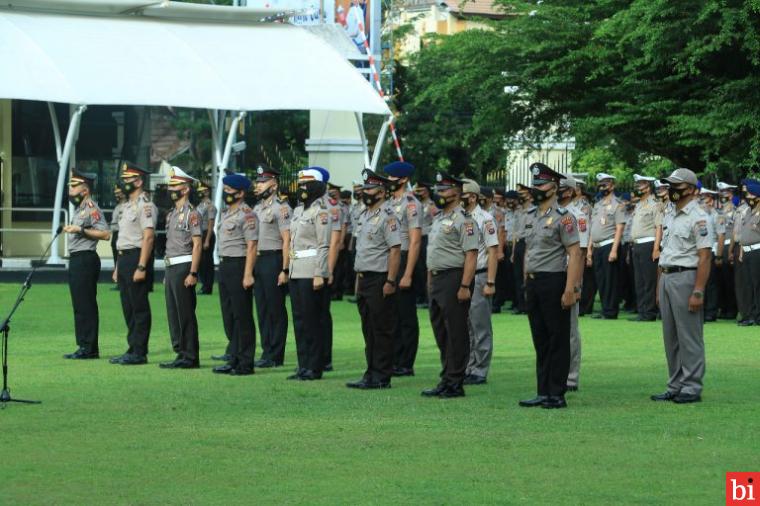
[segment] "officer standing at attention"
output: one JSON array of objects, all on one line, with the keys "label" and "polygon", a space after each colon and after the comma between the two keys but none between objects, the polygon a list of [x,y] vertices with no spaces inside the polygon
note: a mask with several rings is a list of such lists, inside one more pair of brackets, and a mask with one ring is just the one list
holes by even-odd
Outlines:
[{"label": "officer standing at attention", "polygon": [[718,242],[715,261],[717,270],[720,314],[720,319],[736,320],[737,311],[733,265],[729,262],[734,224],[734,215],[735,207],[733,202],[736,186],[720,181],[716,185],[719,193],[719,206],[718,210],[726,230],[726,236],[722,244]]},{"label": "officer standing at attention", "polygon": [[330,295],[326,285],[330,275],[328,260],[334,229],[331,213],[324,198],[326,187],[323,173],[315,167],[298,172],[298,198],[301,204],[294,210],[291,222],[291,233],[290,294],[298,360],[298,367],[295,373],[287,378],[291,380],[309,381],[321,379],[325,365],[324,359],[329,329],[325,324],[325,313],[329,313],[329,301]]},{"label": "officer standing at attention", "polygon": [[747,284],[750,289],[749,310],[743,326],[760,325],[760,182],[749,178],[743,182],[747,189],[746,197],[749,207],[742,220],[740,237],[741,249],[739,256],[739,262],[742,266],[747,276]]},{"label": "officer standing at attention", "polygon": [[[577,190],[577,182],[572,175],[568,174],[565,178],[560,180],[558,195],[558,206],[568,210],[575,218],[578,229],[581,262],[585,264],[585,250],[588,245],[590,233],[587,226],[590,216],[587,212],[591,209],[585,209],[584,203],[578,197]],[[567,383],[567,391],[579,391],[579,377],[581,361],[581,336],[579,326],[579,316],[580,294],[578,294],[577,299],[570,312],[570,362]],[[581,274],[581,285],[583,278]]]},{"label": "officer standing at attention", "polygon": [[340,231],[338,246],[338,250],[334,266],[332,271],[333,275],[330,284],[331,300],[342,300],[345,270],[346,242],[346,237],[348,233],[348,227],[350,220],[348,207],[341,199],[341,186],[332,183],[328,183],[328,195],[331,204],[337,206],[339,211]]},{"label": "officer standing at attention", "polygon": [[118,259],[113,278],[119,284],[122,308],[128,331],[127,339],[128,349],[125,354],[110,359],[110,363],[125,365],[147,364],[148,345],[152,321],[151,309],[148,298],[147,266],[152,256],[155,230],[158,213],[156,206],[149,199],[144,192],[146,171],[126,161],[123,165],[121,174],[122,190],[128,197],[119,220]]},{"label": "officer standing at attention", "polygon": [[661,224],[661,215],[658,209],[657,201],[652,193],[653,185],[655,178],[634,174],[635,192],[639,199],[633,214],[631,226],[631,238],[633,242],[632,259],[634,267],[636,296],[638,315],[629,321],[655,321],[657,316],[656,297],[657,275],[657,266],[660,253],[660,245],[657,239],[657,229]]},{"label": "officer standing at attention", "polygon": [[702,208],[706,213],[708,217],[708,224],[716,241],[713,245],[712,249],[710,274],[705,291],[704,302],[704,322],[715,322],[717,319],[719,306],[718,301],[717,266],[716,262],[718,249],[718,245],[723,243],[726,232],[725,222],[722,216],[717,211],[715,207],[718,193],[702,186],[699,193],[699,201]]},{"label": "officer standing at attention", "polygon": [[463,383],[469,358],[469,338],[468,319],[472,288],[476,268],[479,237],[476,224],[461,207],[463,181],[447,174],[438,173],[433,201],[441,211],[435,218],[430,232],[427,261],[428,267],[428,286],[431,325],[440,353],[442,369],[438,386],[422,391],[422,396],[446,398],[461,397],[465,395]]},{"label": "officer standing at attention", "polygon": [[99,358],[98,334],[99,330],[99,314],[97,302],[97,283],[101,268],[100,259],[96,251],[98,240],[110,240],[109,227],[100,209],[91,196],[96,175],[75,170],[71,174],[69,184],[69,201],[74,208],[70,225],[63,226],[63,231],[69,234],[69,246],[70,256],[68,274],[68,280],[74,313],[75,333],[77,351],[63,356],[68,359],[94,359]]},{"label": "officer standing at attention", "polygon": [[570,325],[571,309],[580,298],[583,262],[580,251],[576,220],[572,213],[556,204],[560,180],[565,177],[542,163],[533,163],[530,168],[533,178],[531,191],[536,207],[529,213],[524,225],[526,230],[525,277],[526,302],[531,331],[536,352],[537,395],[534,399],[519,401],[521,407],[563,408],[567,406],[564,395],[567,388],[570,360]]},{"label": "officer standing at attention", "polygon": [[498,234],[498,226],[494,217],[480,206],[481,188],[473,179],[463,179],[462,203],[466,214],[477,224],[478,250],[474,283],[469,312],[469,325],[470,355],[463,384],[468,385],[486,384],[493,351],[493,331],[491,318],[492,298],[495,293],[495,286],[498,261],[497,250],[500,245]]},{"label": "officer standing at attention", "polygon": [[416,294],[417,309],[428,309],[427,280],[427,249],[429,241],[429,233],[435,216],[438,212],[437,208],[433,203],[431,199],[431,192],[432,184],[424,181],[418,181],[415,186],[414,193],[421,205],[422,222],[420,251],[415,268],[415,272],[413,284]]},{"label": "officer standing at attention", "polygon": [[202,251],[201,262],[199,270],[199,279],[201,283],[201,287],[200,294],[205,295],[211,294],[213,290],[214,278],[214,252],[216,241],[215,230],[215,223],[217,214],[217,210],[210,198],[211,188],[204,183],[198,182],[198,191],[201,201],[196,208],[201,217],[202,245]]},{"label": "officer standing at attention", "polygon": [[408,190],[410,178],[416,168],[410,163],[397,161],[385,166],[383,170],[391,181],[390,191],[391,196],[389,201],[400,221],[401,249],[401,264],[398,275],[398,310],[395,345],[394,376],[413,376],[416,357],[419,344],[419,325],[416,308],[416,295],[413,285],[414,273],[421,249],[423,220],[422,206],[413,193]]},{"label": "officer standing at attention", "polygon": [[227,364],[215,367],[213,373],[242,376],[254,374],[255,336],[256,332],[252,306],[254,278],[253,273],[255,268],[259,227],[256,214],[244,201],[245,196],[251,185],[251,181],[243,174],[231,174],[223,178],[223,198],[227,207],[222,213],[219,226],[219,254],[221,262],[219,269],[219,289],[221,309],[225,333],[229,342],[226,352]]},{"label": "officer standing at attention", "polygon": [[363,172],[365,183],[361,194],[366,207],[361,219],[363,224],[356,238],[357,255],[354,268],[358,278],[357,300],[365,344],[365,352],[367,368],[362,378],[358,381],[347,383],[347,387],[359,389],[378,389],[390,387],[393,372],[394,336],[394,323],[396,311],[396,276],[400,262],[400,239],[398,220],[391,205],[386,200],[386,193],[391,181],[378,175],[368,169]]},{"label": "officer standing at attention", "polygon": [[164,281],[168,323],[172,346],[177,356],[174,361],[160,364],[161,369],[194,369],[199,367],[199,346],[198,325],[196,315],[196,299],[195,286],[198,280],[198,272],[202,252],[200,215],[189,202],[190,195],[195,180],[178,167],[172,167],[169,175],[168,194],[175,206],[166,216],[166,226],[165,277]]},{"label": "officer standing at attention", "polygon": [[661,181],[669,183],[669,198],[675,205],[675,212],[666,214],[663,223],[663,245],[660,257],[660,274],[658,282],[658,303],[662,317],[664,340],[669,377],[667,391],[661,394],[650,396],[653,401],[672,401],[678,403],[700,402],[705,368],[705,356],[703,336],[703,298],[710,271],[711,248],[715,240],[707,222],[708,218],[697,202],[697,177],[690,169],[680,168]]},{"label": "officer standing at attention", "polygon": [[351,296],[348,300],[355,303],[356,274],[353,269],[356,253],[355,244],[359,226],[359,217],[366,207],[362,201],[362,190],[363,184],[355,180],[352,185],[352,196],[353,202],[349,210],[349,216],[351,227],[351,237],[348,248],[349,256],[349,263],[350,269],[348,274],[349,278],[346,285],[347,291]]},{"label": "officer standing at attention", "polygon": [[279,199],[277,178],[281,173],[275,169],[259,167],[257,171],[256,187],[255,191],[258,201],[254,209],[258,219],[259,226],[258,257],[255,267],[254,275],[256,280],[254,291],[262,350],[261,358],[255,362],[255,367],[266,368],[283,366],[288,326],[288,314],[286,308],[286,291],[289,273],[290,251],[290,219],[292,212],[288,203]]},{"label": "officer standing at attention", "polygon": [[740,314],[740,320],[736,323],[740,326],[750,326],[756,323],[752,318],[752,292],[751,283],[749,277],[748,265],[741,261],[743,256],[741,241],[742,229],[743,221],[747,214],[751,212],[751,207],[749,203],[751,199],[745,183],[742,184],[743,196],[742,202],[736,207],[734,215],[734,221],[733,238],[730,261],[734,264],[735,280],[735,287],[738,311]]},{"label": "officer standing at attention", "polygon": [[114,185],[113,193],[116,200],[116,204],[113,210],[111,217],[110,229],[111,231],[111,247],[114,264],[115,267],[118,257],[118,250],[116,246],[118,238],[118,223],[126,198],[118,185]]},{"label": "officer standing at attention", "polygon": [[[514,266],[512,262],[513,254],[513,246],[516,227],[516,215],[520,197],[519,193],[513,189],[504,193],[504,219],[505,257],[503,264],[497,271],[497,293],[496,297],[499,297],[499,287],[500,281],[499,274],[499,270],[503,270],[503,299],[499,298],[498,302],[502,302],[511,301],[511,305],[510,310],[515,310],[516,302],[514,272]],[[501,308],[495,299],[495,304],[494,313],[498,308],[501,313]]]},{"label": "officer standing at attention", "polygon": [[517,185],[517,191],[520,197],[520,206],[516,209],[513,223],[515,231],[512,238],[512,255],[510,259],[513,265],[513,272],[515,288],[514,314],[525,314],[526,310],[524,285],[525,279],[524,273],[525,237],[525,224],[529,212],[533,209],[533,205],[529,187],[519,183]]},{"label": "officer standing at attention", "polygon": [[601,200],[597,202],[592,211],[591,238],[587,254],[587,262],[593,265],[597,284],[602,304],[602,313],[591,317],[606,319],[617,319],[619,310],[619,281],[620,269],[618,265],[618,255],[626,221],[624,204],[614,195],[614,176],[600,172],[597,177],[599,191],[603,196]]}]

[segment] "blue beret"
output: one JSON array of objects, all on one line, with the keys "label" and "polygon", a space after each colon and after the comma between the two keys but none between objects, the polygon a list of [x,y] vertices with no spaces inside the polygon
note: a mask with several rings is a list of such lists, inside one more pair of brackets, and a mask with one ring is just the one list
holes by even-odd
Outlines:
[{"label": "blue beret", "polygon": [[321,173],[323,177],[323,182],[326,183],[329,181],[330,175],[328,170],[327,172],[327,169],[321,167],[315,166],[311,167],[309,167],[308,170],[315,170]]},{"label": "blue beret", "polygon": [[737,195],[732,198],[732,202],[734,206],[739,206],[740,202],[741,202],[741,198]]},{"label": "blue beret", "polygon": [[245,176],[241,174],[231,174],[223,177],[223,184],[228,186],[234,189],[239,190],[247,191],[250,187],[251,183],[250,179]]},{"label": "blue beret", "polygon": [[400,178],[403,177],[410,177],[414,173],[415,167],[410,163],[406,162],[396,161],[385,166],[383,170],[387,174],[391,176]]},{"label": "blue beret", "polygon": [[742,182],[747,187],[747,191],[752,194],[756,196],[760,196],[760,181],[752,179],[747,179]]}]

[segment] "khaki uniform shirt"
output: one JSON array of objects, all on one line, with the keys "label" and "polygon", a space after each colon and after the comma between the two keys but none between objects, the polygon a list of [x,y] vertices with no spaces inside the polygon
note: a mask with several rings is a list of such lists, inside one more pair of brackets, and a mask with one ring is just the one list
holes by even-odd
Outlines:
[{"label": "khaki uniform shirt", "polygon": [[361,215],[363,224],[356,238],[356,254],[354,268],[355,272],[388,272],[388,261],[390,249],[401,245],[399,222],[393,209],[389,203],[387,201],[377,209],[371,212],[366,208]]},{"label": "khaki uniform shirt", "polygon": [[134,200],[130,200],[123,204],[122,212],[119,218],[119,236],[117,242],[117,250],[138,249],[142,247],[143,230],[150,228],[155,229],[157,223],[158,211],[154,203],[149,200],[144,192]]},{"label": "khaki uniform shirt", "polygon": [[168,258],[192,254],[193,245],[192,238],[201,236],[200,215],[188,202],[180,209],[173,208],[166,216],[166,246],[165,257]]},{"label": "khaki uniform shirt", "polygon": [[746,216],[750,209],[746,202],[743,202],[735,209],[734,214],[733,235],[735,243],[741,243],[741,236],[742,224],[745,216]]},{"label": "khaki uniform shirt", "polygon": [[[71,222],[72,225],[77,225],[83,229],[90,228],[103,231],[108,230],[108,224],[105,219],[102,212],[96,203],[90,197],[82,202],[74,212]],[[89,238],[82,233],[68,233],[69,237],[68,241],[70,253],[85,251],[96,251],[98,240]]]},{"label": "khaki uniform shirt", "polygon": [[570,211],[557,205],[556,201],[542,213],[537,206],[532,208],[525,221],[525,229],[526,249],[524,263],[524,271],[528,273],[549,272],[564,272],[567,268],[567,254],[566,247],[579,243],[579,237],[576,219]]},{"label": "khaki uniform shirt", "polygon": [[218,230],[219,232],[219,255],[222,257],[245,257],[247,253],[247,241],[258,241],[259,233],[259,228],[256,215],[252,209],[244,202],[240,202],[236,208],[228,207],[222,212]]},{"label": "khaki uniform shirt", "polygon": [[204,199],[197,207],[196,209],[200,215],[201,224],[201,228],[202,232],[206,232],[208,229],[208,224],[209,220],[216,220],[217,212],[216,208],[210,199]]},{"label": "khaki uniform shirt", "polygon": [[422,235],[425,236],[429,235],[432,225],[434,219],[436,215],[440,212],[439,210],[432,201],[428,199],[426,202],[421,202],[423,219],[422,217]]},{"label": "khaki uniform shirt", "polygon": [[124,202],[119,202],[121,203],[117,203],[112,212],[111,221],[110,225],[111,231],[115,232],[119,230],[118,223],[121,214],[123,210]]},{"label": "khaki uniform shirt", "polygon": [[579,246],[587,249],[590,237],[589,223],[590,221],[591,207],[585,199],[580,199],[572,202],[565,208],[572,213],[576,220],[579,236]]},{"label": "khaki uniform shirt", "polygon": [[659,262],[661,267],[698,267],[698,249],[712,248],[714,241],[714,235],[708,223],[707,213],[700,207],[696,200],[692,200],[682,210],[666,214],[663,224],[663,244]]},{"label": "khaki uniform shirt", "polygon": [[458,268],[463,268],[465,259],[465,252],[469,251],[478,250],[479,237],[476,224],[471,218],[467,216],[461,206],[448,213],[439,212],[434,219],[429,236],[427,255],[427,266],[430,271],[437,271]]},{"label": "khaki uniform shirt", "polygon": [[662,216],[659,210],[658,204],[654,196],[650,195],[646,199],[637,203],[633,214],[631,226],[631,239],[634,240],[646,238],[654,238],[657,226],[661,225],[662,221]]},{"label": "khaki uniform shirt", "polygon": [[488,256],[488,248],[499,245],[498,238],[496,221],[493,216],[478,205],[477,204],[470,216],[478,226],[478,234],[479,238],[477,264],[476,269],[479,270],[487,268]]},{"label": "khaki uniform shirt", "polygon": [[[307,279],[317,277],[329,278],[329,273],[328,267],[328,257],[331,235],[337,222],[340,231],[340,224],[337,220],[333,221],[334,215],[328,207],[327,199],[319,198],[312,203],[307,210],[302,204],[294,210],[290,226],[291,233],[290,262],[290,277],[294,279]],[[297,255],[309,255],[302,257]]]},{"label": "khaki uniform shirt", "polygon": [[330,216],[329,224],[332,232],[340,232],[345,221],[345,217],[338,201],[326,195],[317,200],[322,200]]},{"label": "khaki uniform shirt", "polygon": [[409,251],[409,229],[414,228],[423,228],[423,223],[422,206],[412,192],[408,192],[400,197],[396,198],[392,196],[389,201],[400,223],[401,251]]},{"label": "khaki uniform shirt", "polygon": [[261,252],[263,251],[282,250],[283,246],[282,232],[290,229],[291,208],[287,202],[278,200],[274,194],[264,201],[259,201],[253,209],[257,216],[259,227],[259,234],[257,251]]},{"label": "khaki uniform shirt", "polygon": [[756,244],[760,242],[760,209],[750,210],[748,206],[748,211],[744,213],[741,224],[740,241],[743,247]]},{"label": "khaki uniform shirt", "polygon": [[514,220],[514,235],[513,239],[518,241],[522,239],[526,239],[526,227],[525,227],[528,216],[528,214],[534,209],[533,205],[526,208],[522,207],[518,207],[515,211]]},{"label": "khaki uniform shirt", "polygon": [[614,239],[617,224],[618,225],[626,224],[625,206],[614,194],[609,201],[603,199],[595,204],[592,211],[591,222],[591,238],[592,242],[596,243],[612,239]]},{"label": "khaki uniform shirt", "polygon": [[506,209],[504,213],[504,218],[503,225],[505,232],[505,237],[508,244],[510,246],[512,241],[515,236],[516,226],[516,221],[517,211],[508,209]]}]

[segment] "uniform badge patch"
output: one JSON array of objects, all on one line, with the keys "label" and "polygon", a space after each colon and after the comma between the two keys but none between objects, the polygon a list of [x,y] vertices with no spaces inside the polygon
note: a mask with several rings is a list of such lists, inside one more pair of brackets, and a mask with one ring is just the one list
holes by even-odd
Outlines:
[{"label": "uniform badge patch", "polygon": [[465,231],[468,236],[470,236],[474,235],[474,227],[472,223],[471,222],[467,222],[463,225],[465,226]]},{"label": "uniform badge patch", "polygon": [[388,226],[391,231],[396,231],[398,227],[398,226],[397,222],[395,218],[390,218],[387,223],[388,223]]},{"label": "uniform badge patch", "polygon": [[324,225],[328,224],[329,218],[328,214],[324,212],[319,214],[320,221],[322,225]]},{"label": "uniform badge patch", "polygon": [[418,213],[417,207],[415,203],[409,203],[407,206],[407,213],[410,218],[417,217]]},{"label": "uniform badge patch", "polygon": [[145,217],[150,218],[152,217],[152,207],[148,205],[143,207]]},{"label": "uniform badge patch", "polygon": [[585,218],[580,218],[578,221],[579,230],[584,233],[587,229],[587,224]]},{"label": "uniform badge patch", "polygon": [[286,220],[289,219],[290,216],[288,207],[284,206],[283,205],[280,209],[280,213],[281,217],[282,220]]},{"label": "uniform badge patch", "polygon": [[198,213],[192,213],[190,217],[190,224],[193,226],[198,226],[199,222],[199,220]]},{"label": "uniform badge patch", "polygon": [[571,216],[567,216],[562,219],[560,223],[564,226],[566,232],[569,233],[573,232],[575,227]]},{"label": "uniform badge patch", "polygon": [[489,235],[494,235],[495,233],[495,228],[493,222],[494,221],[489,220],[485,222],[485,226],[486,230]]},{"label": "uniform badge patch", "polygon": [[708,235],[708,230],[706,221],[702,220],[697,222],[697,229],[700,236],[705,237]]},{"label": "uniform badge patch", "polygon": [[332,219],[333,222],[337,222],[339,219],[339,210],[337,207],[331,209]]},{"label": "uniform badge patch", "polygon": [[91,213],[91,217],[93,221],[99,221],[101,217],[100,212],[96,209],[94,209]]}]

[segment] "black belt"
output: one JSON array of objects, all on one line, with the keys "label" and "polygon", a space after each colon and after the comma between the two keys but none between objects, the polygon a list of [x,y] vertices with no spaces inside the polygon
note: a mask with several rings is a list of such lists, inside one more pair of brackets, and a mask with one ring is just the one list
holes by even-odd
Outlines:
[{"label": "black belt", "polygon": [[664,274],[677,273],[688,271],[693,271],[697,269],[696,267],[688,267],[675,266],[671,267],[661,267],[661,269]]},{"label": "black belt", "polygon": [[258,256],[261,256],[282,255],[282,250],[267,250],[261,251],[260,249],[257,253]]},{"label": "black belt", "polygon": [[81,255],[92,254],[97,254],[95,250],[81,250],[83,251],[70,252],[70,257],[81,256]]},{"label": "black belt", "polygon": [[131,254],[140,253],[141,249],[139,248],[131,248],[133,249],[120,250],[118,251],[119,255],[123,256]]},{"label": "black belt", "polygon": [[543,279],[560,275],[566,275],[566,271],[559,271],[555,272],[541,272],[527,273],[527,278],[533,280],[539,279]]},{"label": "black belt", "polygon": [[479,269],[475,271],[476,276],[477,275],[480,274],[487,273],[488,269],[486,268],[482,268],[484,269]]},{"label": "black belt", "polygon": [[238,257],[226,256],[224,256],[219,258],[222,262],[226,262],[237,261],[245,260],[247,258],[244,256]]},{"label": "black belt", "polygon": [[387,272],[365,271],[361,272],[358,272],[357,274],[359,278],[370,278],[382,276],[387,276]]},{"label": "black belt", "polygon": [[464,269],[460,268],[449,268],[451,269],[433,270],[430,271],[432,276],[437,276],[450,273],[456,271],[461,271]]}]

